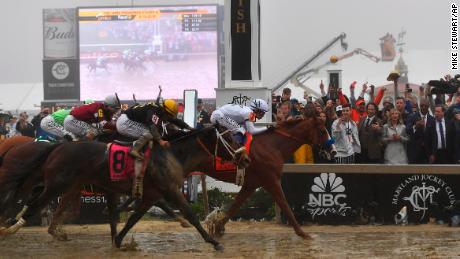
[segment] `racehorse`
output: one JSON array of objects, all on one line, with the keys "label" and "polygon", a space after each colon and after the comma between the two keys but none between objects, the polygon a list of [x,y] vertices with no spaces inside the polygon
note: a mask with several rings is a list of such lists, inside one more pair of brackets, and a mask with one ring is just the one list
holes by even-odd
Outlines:
[{"label": "racehorse", "polygon": [[27,161],[37,153],[47,148],[51,144],[46,142],[34,142],[34,138],[23,136],[14,136],[3,141],[0,145],[0,161],[1,165],[0,170],[0,197],[2,197],[2,201],[0,203],[0,223],[3,222],[1,218],[10,215],[13,211],[11,205],[15,203],[17,199],[25,194],[23,191],[28,192],[32,189],[32,186],[36,184],[37,178],[32,177],[20,188],[13,183],[17,181],[11,173],[8,173],[17,170]]},{"label": "racehorse", "polygon": [[[62,200],[74,198],[76,194],[80,192],[83,184],[92,184],[106,192],[110,218],[112,239],[116,246],[120,247],[122,241],[127,232],[139,219],[139,213],[131,215],[123,230],[117,236],[116,227],[116,205],[115,198],[117,193],[129,193],[132,186],[131,181],[111,182],[105,144],[89,142],[81,142],[79,143],[67,143],[57,146],[51,153],[43,152],[37,155],[36,159],[29,163],[15,174],[20,175],[27,175],[36,168],[41,167],[45,185],[42,193],[31,198],[27,204],[29,208],[23,215],[16,224],[7,229],[0,230],[0,234],[11,234],[15,232],[25,224],[25,220],[29,218],[52,199],[67,190]],[[217,251],[224,248],[203,229],[198,220],[191,210],[182,194],[179,190],[179,186],[183,183],[182,176],[182,168],[173,155],[166,149],[160,146],[155,146],[151,151],[151,155],[146,170],[144,181],[144,195],[141,204],[138,208],[142,215],[150,208],[153,203],[161,198],[177,206],[186,219],[198,230],[206,242],[212,243]],[[194,131],[186,137],[195,139],[198,144],[193,146],[195,149],[184,147],[183,151],[191,156],[201,153],[207,156],[209,151],[215,148],[215,152],[228,160],[237,158],[243,165],[247,165],[247,157],[245,153],[231,151],[238,147],[231,137],[228,131],[221,133],[222,129],[215,127]],[[44,164],[38,157],[42,157],[49,156]],[[190,159],[188,163],[197,163]],[[242,159],[238,159],[241,153]],[[200,149],[196,150],[197,145]]]},{"label": "racehorse", "polygon": [[[27,136],[13,136],[13,137],[0,140],[0,157],[2,157],[13,147],[24,143],[31,142],[35,139]],[[0,160],[0,164],[1,166],[1,162]]]},{"label": "racehorse", "polygon": [[144,72],[147,68],[144,65],[145,58],[141,55],[134,55],[132,56],[124,57],[123,59],[124,69],[127,71],[134,71],[138,69],[144,70]]},{"label": "racehorse", "polygon": [[[301,119],[296,119],[281,123],[274,128],[258,135],[254,136],[249,156],[252,162],[246,170],[243,186],[227,212],[218,214],[220,215],[210,222],[210,230],[215,230],[215,235],[221,235],[225,230],[225,225],[229,219],[233,217],[242,204],[257,188],[262,187],[271,194],[274,200],[287,217],[289,222],[293,227],[297,235],[306,239],[311,238],[301,228],[294,216],[287,202],[281,186],[281,182],[282,170],[284,162],[303,144],[322,145],[330,138],[323,123],[314,116]],[[213,166],[214,162],[210,160],[202,164],[202,168],[199,170],[212,177],[219,180],[231,183],[235,183],[236,171],[217,172]]]},{"label": "racehorse", "polygon": [[109,72],[108,60],[106,59],[101,59],[99,60],[95,59],[97,60],[92,60],[88,63],[87,67],[89,71],[89,73],[93,72],[96,73],[98,68],[100,69],[104,69],[108,74]]},{"label": "racehorse", "polygon": [[[282,167],[287,158],[295,152],[301,145],[306,144],[318,145],[322,146],[330,138],[323,123],[313,116],[300,119],[296,119],[284,122],[269,130],[259,135],[254,136],[250,152],[250,158],[252,162],[246,170],[243,186],[230,208],[227,212],[216,217],[217,221],[210,222],[210,230],[215,230],[214,234],[218,235],[223,234],[226,222],[233,217],[242,204],[257,188],[262,187],[269,192],[287,217],[289,222],[293,227],[296,234],[305,239],[310,238],[301,228],[294,216],[285,198],[281,185]],[[225,182],[234,183],[236,178],[236,171],[221,171],[217,172],[214,167],[215,163],[213,153],[209,152],[207,158],[200,160],[192,160],[191,164],[187,158],[189,154],[183,151],[181,139],[177,139],[178,143],[171,141],[171,151],[182,164],[184,169],[184,178],[194,171],[199,171],[203,172],[209,176]],[[138,220],[152,205],[152,203],[144,202],[140,209],[136,209],[135,214]],[[129,227],[135,224],[135,222],[128,222],[124,228]],[[164,211],[173,216],[170,209]],[[164,210],[164,205],[160,207]]]}]

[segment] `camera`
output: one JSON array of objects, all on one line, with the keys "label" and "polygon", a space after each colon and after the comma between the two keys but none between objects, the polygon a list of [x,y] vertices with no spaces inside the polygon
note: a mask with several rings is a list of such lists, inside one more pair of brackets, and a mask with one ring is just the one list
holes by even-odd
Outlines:
[{"label": "camera", "polygon": [[347,128],[345,129],[346,135],[351,135],[352,133],[352,129],[351,128]]},{"label": "camera", "polygon": [[431,94],[446,94],[455,93],[457,92],[459,87],[460,87],[460,83],[459,78],[460,80],[460,74],[457,74],[451,79],[447,81],[443,79],[437,80],[430,80],[427,84],[434,87],[435,88],[431,89]]}]

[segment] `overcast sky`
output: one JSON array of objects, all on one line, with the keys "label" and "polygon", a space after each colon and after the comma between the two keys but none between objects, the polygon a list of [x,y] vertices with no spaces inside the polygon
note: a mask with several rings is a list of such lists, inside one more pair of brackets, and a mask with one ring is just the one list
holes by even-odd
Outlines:
[{"label": "overcast sky", "polygon": [[[341,32],[346,32],[349,49],[362,48],[380,56],[379,39],[388,32],[397,37],[402,28],[407,31],[405,40],[407,55],[406,61],[410,70],[410,79],[416,83],[421,83],[432,77],[438,77],[449,71],[449,59],[450,1],[442,0],[407,0],[399,1],[355,0],[351,1],[335,0],[309,1],[303,0],[261,0],[261,49],[263,85],[271,88],[289,73]],[[4,1],[0,20],[4,35],[0,42],[0,84],[21,83],[38,83],[42,81],[42,9],[83,6],[118,5],[129,5],[132,1],[89,0],[42,0],[38,1],[26,0]],[[364,78],[385,77],[394,64],[385,63],[376,65],[362,57],[350,59],[339,66],[344,72],[344,79],[354,77],[359,74]],[[147,5],[180,3],[193,3],[189,1],[133,1],[137,5]],[[337,46],[327,55],[344,53]],[[317,64],[327,59],[326,54]],[[208,1],[205,3],[213,3],[222,1]]]}]

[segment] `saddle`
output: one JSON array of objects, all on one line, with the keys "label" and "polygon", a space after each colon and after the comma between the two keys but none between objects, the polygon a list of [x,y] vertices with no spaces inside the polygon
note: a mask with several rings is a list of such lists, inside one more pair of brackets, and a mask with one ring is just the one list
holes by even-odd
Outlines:
[{"label": "saddle", "polygon": [[[134,175],[135,158],[129,155],[129,150],[133,143],[121,141],[115,141],[106,145],[108,146],[107,151],[110,175],[111,181],[122,181],[132,179]],[[151,149],[147,147],[144,150],[144,156],[146,157],[150,156]],[[147,161],[146,159],[141,169],[145,170]]]}]

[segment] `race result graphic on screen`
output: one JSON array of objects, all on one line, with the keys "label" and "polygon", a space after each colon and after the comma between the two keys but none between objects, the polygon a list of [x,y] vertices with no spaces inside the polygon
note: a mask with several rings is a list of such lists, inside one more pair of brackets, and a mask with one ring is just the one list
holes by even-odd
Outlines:
[{"label": "race result graphic on screen", "polygon": [[183,89],[196,89],[202,98],[215,98],[215,90],[218,86],[217,41],[217,5],[201,5],[199,6],[139,7],[121,8],[82,8],[78,9],[79,23],[80,86],[80,100],[86,99],[103,100],[106,95],[116,92],[121,99],[128,100],[135,94],[137,99],[150,100],[155,98],[158,91],[158,84],[162,86],[164,98],[183,98]]}]

